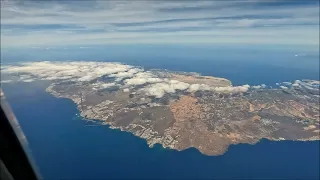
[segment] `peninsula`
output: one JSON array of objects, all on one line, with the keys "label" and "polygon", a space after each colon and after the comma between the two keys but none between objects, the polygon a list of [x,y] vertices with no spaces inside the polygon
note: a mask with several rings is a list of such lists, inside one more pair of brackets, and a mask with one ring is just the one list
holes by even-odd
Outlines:
[{"label": "peninsula", "polygon": [[278,83],[275,87],[268,87],[264,85],[247,85],[235,86],[227,79],[201,75],[196,73],[178,72],[163,70],[150,70],[146,71],[142,68],[118,63],[92,62],[44,62],[35,62],[3,67],[2,72],[10,77],[5,83],[18,81],[31,82],[37,80],[48,80],[52,82],[47,91],[57,97],[71,99],[77,106],[82,117],[96,121],[101,124],[106,124],[113,128],[132,133],[137,136],[146,140],[150,148],[158,143],[166,148],[182,150],[192,147],[207,155],[222,155],[231,144],[245,143],[254,144],[263,138],[276,141],[283,140],[294,140],[303,141],[320,139],[319,134],[320,121],[319,114],[319,81],[307,80],[298,80],[291,82]]}]

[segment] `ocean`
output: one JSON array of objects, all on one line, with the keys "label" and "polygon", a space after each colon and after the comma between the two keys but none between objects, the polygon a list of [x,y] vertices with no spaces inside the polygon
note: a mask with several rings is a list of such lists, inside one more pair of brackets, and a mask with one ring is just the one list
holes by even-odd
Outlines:
[{"label": "ocean", "polygon": [[[28,140],[31,151],[43,179],[112,179],[116,178],[153,179],[169,178],[190,179],[228,179],[232,178],[241,179],[319,179],[319,141],[306,142],[288,141],[273,142],[264,139],[255,145],[242,144],[232,145],[224,155],[218,156],[207,156],[192,148],[182,151],[165,149],[158,145],[153,148],[149,148],[144,140],[129,133],[116,130],[84,120],[80,117],[75,105],[70,99],[55,98],[44,90],[49,83],[40,81],[28,83],[3,84],[2,88]],[[319,68],[314,66],[320,62],[304,57],[296,57],[291,52],[262,56],[259,50],[252,52],[248,59],[242,60],[238,58],[223,60],[223,56],[219,55],[219,60],[213,60],[204,55],[199,56],[204,50],[195,52],[182,60],[179,54],[162,53],[148,60],[147,55],[143,54],[133,60],[128,58],[111,55],[105,59],[137,65],[142,65],[147,68],[163,68],[171,70],[177,70],[199,72],[204,75],[212,75],[229,79],[235,84],[262,84],[273,85],[277,82],[288,81],[299,79],[319,79]],[[103,60],[93,56],[81,56],[82,60]],[[68,60],[77,60],[70,51]],[[55,60],[62,60],[63,56],[56,56]],[[293,58],[288,64],[286,56]],[[131,50],[133,54],[138,51]],[[237,52],[232,56],[237,57]],[[200,56],[195,60],[191,59]]]},{"label": "ocean", "polygon": [[8,50],[8,52],[1,53],[2,59],[2,64],[29,61],[98,61],[119,62],[133,65],[142,66],[146,69],[156,68],[177,71],[197,72],[206,75],[226,78],[232,81],[232,85],[241,85],[245,84],[254,85],[264,84],[275,87],[275,83],[289,81],[291,82],[298,79],[308,79],[319,80],[319,49],[314,50],[300,47],[290,47],[276,46],[270,47],[266,46],[248,47],[244,46],[210,45],[140,45],[114,46],[106,46],[88,47],[84,50],[77,47],[70,47],[66,49],[59,48],[55,48],[47,50],[35,49]]},{"label": "ocean", "polygon": [[211,179],[215,178],[228,179],[233,178],[254,179],[261,178],[266,179],[273,178],[290,179],[294,178],[309,179],[317,179],[319,175],[319,141],[307,142],[282,141],[278,142],[263,140],[255,145],[242,144],[232,145],[224,155],[218,156],[205,156],[193,148],[181,152],[174,150],[164,149],[159,145],[149,148],[144,140],[129,133],[111,129],[106,126],[97,125],[86,121],[77,115],[78,111],[72,101],[68,99],[58,99],[49,94],[45,90],[46,83],[38,82],[34,83],[28,83],[8,84],[3,87],[7,98],[28,140],[31,151],[43,179],[109,179],[120,178],[151,179],[170,178]]}]

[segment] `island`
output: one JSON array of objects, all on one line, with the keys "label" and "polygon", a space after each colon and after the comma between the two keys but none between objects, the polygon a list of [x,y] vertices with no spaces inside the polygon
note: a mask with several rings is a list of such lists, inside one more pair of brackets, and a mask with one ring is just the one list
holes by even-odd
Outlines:
[{"label": "island", "polygon": [[37,80],[44,80],[52,82],[46,90],[57,98],[69,98],[76,104],[81,116],[87,119],[95,121],[100,124],[131,133],[146,140],[150,147],[160,143],[163,147],[181,151],[193,147],[206,155],[220,155],[225,153],[230,145],[242,143],[255,144],[264,138],[275,141],[286,140],[295,140],[299,141],[320,140],[319,87],[320,82],[313,80],[296,80],[292,82],[282,82],[273,87],[263,85],[247,85],[233,86],[230,80],[208,76],[203,76],[197,73],[183,72],[176,72],[167,70],[153,69],[145,70],[141,67],[132,66],[119,63],[101,62],[45,62],[36,62],[22,63],[15,65],[3,66],[0,72],[10,79],[3,80],[3,83],[10,83],[18,81],[31,82]]}]

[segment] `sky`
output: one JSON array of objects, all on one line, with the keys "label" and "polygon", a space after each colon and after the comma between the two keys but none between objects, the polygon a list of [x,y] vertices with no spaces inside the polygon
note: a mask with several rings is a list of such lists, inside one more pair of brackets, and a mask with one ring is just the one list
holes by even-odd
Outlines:
[{"label": "sky", "polygon": [[163,1],[157,0],[135,1],[87,1],[83,0],[71,1],[34,1],[17,1],[1,0],[1,48],[29,47],[74,46],[80,46],[120,44],[207,44],[284,45],[319,46],[319,0],[292,0],[280,1],[272,0],[268,1],[254,0],[248,1],[242,0],[228,1]]}]

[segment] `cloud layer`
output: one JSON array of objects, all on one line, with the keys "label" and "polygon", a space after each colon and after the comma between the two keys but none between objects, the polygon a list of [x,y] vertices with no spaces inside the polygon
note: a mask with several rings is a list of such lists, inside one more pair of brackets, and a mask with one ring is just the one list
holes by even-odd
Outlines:
[{"label": "cloud layer", "polygon": [[319,4],[318,0],[298,1],[223,1],[219,0],[215,1],[78,1],[44,1],[40,3],[36,1],[10,1],[2,0],[1,5],[1,47],[34,46],[57,46],[76,45],[82,48],[95,44],[132,43],[205,43],[270,44],[292,44],[319,45]]},{"label": "cloud layer", "polygon": [[320,81],[312,80],[296,80],[292,82],[286,82],[276,83],[276,85],[280,88],[285,90],[289,89],[293,89],[297,88],[300,89],[304,89],[308,90],[315,91],[320,95],[319,93],[320,91]]},{"label": "cloud layer", "polygon": [[[161,98],[166,94],[172,94],[178,91],[190,92],[203,91],[210,91],[218,93],[241,93],[246,92],[251,89],[258,89],[267,88],[266,84],[251,86],[247,84],[240,86],[232,86],[216,87],[205,84],[187,83],[163,77],[152,71],[146,71],[142,68],[119,63],[101,62],[89,62],[85,61],[81,62],[56,62],[45,61],[41,62],[35,62],[21,63],[17,65],[1,66],[1,74],[11,78],[2,79],[1,83],[11,83],[16,81],[29,82],[37,80],[52,80],[62,82],[69,82],[71,81],[76,83],[85,84],[86,88],[90,88],[94,91],[108,88],[119,89],[125,92],[136,92],[143,93],[148,96],[152,96],[157,98]],[[315,90],[319,90],[320,82],[312,80],[296,80],[292,82],[284,82],[275,84],[281,89],[292,89],[297,88],[315,91]]]},{"label": "cloud layer", "polygon": [[93,80],[104,75],[112,74],[122,72],[128,71],[132,66],[120,64],[121,63],[115,63],[93,62],[59,62],[55,63],[47,61],[42,62],[37,62],[23,63],[18,66],[10,66],[4,67],[1,71],[4,73],[16,74],[21,73],[26,73],[29,75],[20,75],[20,80],[24,81],[33,79],[50,80],[61,80],[65,79],[77,81],[88,81]]},{"label": "cloud layer", "polygon": [[[8,83],[16,81],[31,82],[35,80],[50,80],[70,82],[71,81],[81,83],[85,83],[86,87],[90,87],[94,90],[103,89],[113,87],[119,87],[125,92],[129,92],[133,90],[145,93],[147,95],[159,98],[163,97],[164,94],[169,93],[174,93],[179,90],[189,92],[203,91],[204,90],[222,93],[236,93],[249,91],[250,85],[219,87],[213,87],[206,84],[191,84],[179,81],[161,77],[151,71],[145,71],[141,68],[118,63],[100,62],[53,62],[45,61],[43,62],[38,62],[22,63],[18,65],[2,67],[1,73],[11,75],[12,79],[5,79],[0,83]],[[103,78],[111,78],[106,82]]]}]

